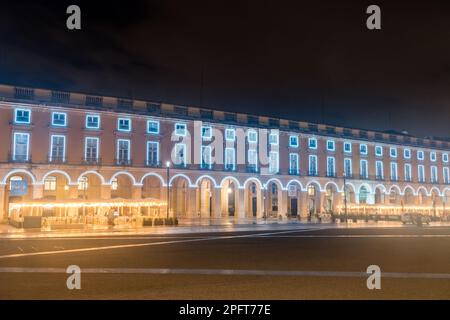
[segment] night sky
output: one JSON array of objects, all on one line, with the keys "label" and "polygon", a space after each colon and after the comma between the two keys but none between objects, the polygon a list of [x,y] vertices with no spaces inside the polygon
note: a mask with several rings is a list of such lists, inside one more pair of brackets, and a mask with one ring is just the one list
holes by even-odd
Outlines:
[{"label": "night sky", "polygon": [[[0,83],[119,96],[274,116],[285,118],[376,130],[406,130],[415,135],[450,137],[450,1],[353,1],[345,0],[323,1],[182,1],[17,1],[2,1],[0,13]],[[66,7],[71,4],[79,4],[82,11],[82,31],[66,30]],[[371,4],[380,5],[382,12],[382,30],[371,31],[366,28],[366,7]]]}]

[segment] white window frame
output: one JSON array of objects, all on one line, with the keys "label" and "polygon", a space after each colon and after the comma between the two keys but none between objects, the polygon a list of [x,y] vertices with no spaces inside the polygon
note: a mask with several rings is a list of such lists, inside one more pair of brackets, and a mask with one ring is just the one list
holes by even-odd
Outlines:
[{"label": "white window frame", "polygon": [[[411,150],[407,148],[405,148],[403,153],[404,159],[411,159]],[[408,153],[409,155],[406,154]]]},{"label": "white window frame", "polygon": [[85,137],[84,157],[85,160],[88,160],[87,155],[87,146],[88,146],[87,142],[90,138],[91,139],[96,141],[96,150],[97,148],[96,156],[96,160],[100,159],[99,158],[99,138],[97,137]]},{"label": "white window frame", "polygon": [[[360,176],[366,179],[367,179],[369,174],[368,169],[368,161],[364,159],[361,159],[360,162]],[[363,174],[362,170],[363,168],[363,164],[362,166],[363,162],[365,165],[366,171],[364,175]]]},{"label": "white window frame", "polygon": [[418,150],[417,153],[417,160],[422,161],[424,160],[425,156],[424,151],[422,150]]},{"label": "white window frame", "polygon": [[[383,146],[378,145],[376,146],[375,147],[375,156],[380,157],[384,156],[383,155]],[[378,153],[378,150],[382,151]]]},{"label": "white window frame", "polygon": [[[59,127],[66,127],[67,125],[67,113],[65,112],[52,112],[52,126]],[[64,117],[64,124],[56,124],[55,121],[55,116],[58,115],[63,115]]]},{"label": "white window frame", "polygon": [[[131,132],[132,130],[132,123],[131,118],[124,118],[122,117],[117,119],[117,130],[121,132]],[[128,121],[128,129],[121,129],[120,126],[120,122],[122,121]]]},{"label": "white window frame", "polygon": [[[308,149],[311,149],[316,150],[318,147],[318,142],[317,138],[311,137],[309,138],[308,139]],[[311,146],[311,142],[313,142],[314,140],[314,146]]]},{"label": "white window frame", "polygon": [[[352,165],[352,159],[350,158],[344,158],[344,173],[346,176],[347,177],[351,177],[352,175],[353,170]],[[347,172],[346,162],[350,163],[349,164],[349,171],[351,172]]]},{"label": "white window frame", "polygon": [[449,167],[443,167],[443,176],[444,182],[445,184],[449,184],[450,182],[450,172]]},{"label": "white window frame", "polygon": [[[160,133],[160,121],[158,120],[147,120],[147,133],[150,134],[156,134],[156,135]],[[157,131],[155,132],[150,130],[150,124],[156,124]]]},{"label": "white window frame", "polygon": [[[426,178],[425,169],[424,165],[418,165],[418,176],[417,179],[419,180],[417,181],[422,183],[426,181]],[[421,172],[422,174],[422,180],[421,177]]]},{"label": "white window frame", "polygon": [[[269,144],[272,145],[278,145],[279,143],[279,135],[276,133],[269,133]],[[275,137],[274,141],[272,141],[272,138]]]},{"label": "white window frame", "polygon": [[[383,161],[378,160],[377,162],[376,160],[375,167],[375,173],[376,179],[384,179],[384,165]],[[378,167],[380,167],[381,171],[381,175],[379,177],[378,172]]]},{"label": "white window frame", "polygon": [[[233,128],[229,128],[225,129],[225,137],[226,141],[233,141],[233,142],[235,141],[236,133],[235,129]],[[228,135],[232,134],[231,135],[231,136]]]},{"label": "white window frame", "polygon": [[14,132],[13,139],[13,160],[16,161],[16,144],[17,136],[19,135],[23,135],[27,136],[27,140],[26,155],[25,161],[29,161],[30,145],[30,133],[20,132]]},{"label": "white window frame", "polygon": [[398,154],[397,149],[396,147],[390,147],[390,151],[389,154],[391,158],[397,158]]},{"label": "white window frame", "polygon": [[[348,141],[345,141],[343,145],[343,147],[344,153],[351,154],[352,152],[352,143]],[[346,150],[346,146],[349,146],[349,150]]]},{"label": "white window frame", "polygon": [[[212,138],[212,126],[202,126],[201,131],[202,129],[201,136],[202,134],[202,139],[205,140],[211,140]],[[205,135],[205,131],[208,132],[210,133],[206,135]]]},{"label": "white window frame", "polygon": [[[405,181],[409,181],[408,182],[412,181],[412,168],[411,164],[407,163],[404,166],[404,175]],[[409,179],[408,177],[409,175]]]},{"label": "white window frame", "polygon": [[62,159],[63,163],[65,161],[66,153],[66,137],[65,135],[53,134],[50,137],[50,146],[49,159],[50,163],[53,159],[53,138],[57,137],[58,138],[63,138],[64,143],[63,146],[63,155]]},{"label": "white window frame", "polygon": [[[247,137],[248,143],[257,143],[258,141],[258,136],[256,131],[254,130],[248,130]],[[250,139],[250,138],[253,134],[255,138],[256,139]]]},{"label": "white window frame", "polygon": [[[147,141],[146,147],[146,161],[147,165],[153,164],[151,165],[156,165],[160,163],[160,145],[159,141],[153,141],[149,140],[151,141]],[[156,145],[156,163],[150,163],[149,155],[150,145],[154,144],[153,145],[157,144]]]},{"label": "white window frame", "polygon": [[[15,108],[14,111],[14,123],[17,124],[31,124],[31,113],[32,115],[31,109],[23,108]],[[18,114],[16,114],[20,111],[24,112],[28,112],[28,121],[21,121],[23,120],[18,121],[17,118]]]},{"label": "white window frame", "polygon": [[[232,170],[235,170],[236,168],[235,148],[232,148],[228,147],[226,148],[225,149],[225,160],[224,158],[225,167],[228,167],[230,165],[232,166]],[[232,163],[228,163],[228,159],[227,154],[231,151],[232,153],[232,159],[233,159]]]},{"label": "white window frame", "polygon": [[[275,151],[270,151],[269,154],[269,172],[273,174],[278,173],[279,169],[279,152]],[[273,166],[272,160],[276,161],[275,162],[275,166]]]},{"label": "white window frame", "polygon": [[130,161],[131,159],[131,140],[129,139],[117,139],[116,146],[116,161],[117,163],[120,159],[119,158],[119,146],[120,142],[124,141],[128,143],[128,150],[127,159],[125,160]]},{"label": "white window frame", "polygon": [[449,154],[447,153],[443,153],[442,156],[442,160],[444,163],[448,163],[449,161]]},{"label": "white window frame", "polygon": [[392,181],[398,181],[398,164],[395,162],[391,162],[390,165],[390,177]]},{"label": "white window frame", "polygon": [[[85,120],[85,125],[86,129],[93,129],[97,130],[100,129],[101,125],[101,119],[100,115],[96,114],[87,114]],[[89,122],[88,119],[90,118],[97,118],[98,120],[97,125],[96,127],[88,126]]]},{"label": "white window frame", "polygon": [[430,179],[431,183],[438,183],[439,180],[437,166],[431,166],[430,169]]},{"label": "white window frame", "polygon": [[[174,126],[174,132],[176,136],[186,136],[187,134],[187,124],[185,123],[175,123]],[[179,131],[182,130],[182,132]],[[179,127],[181,128],[178,128]],[[181,129],[182,128],[184,129]]]},{"label": "white window frame", "polygon": [[[332,177],[336,176],[336,161],[335,157],[331,156],[328,156],[327,159],[327,166],[326,171],[327,169],[327,175],[328,177]],[[329,161],[332,160],[333,166],[333,170],[331,173],[329,166]]]},{"label": "white window frame", "polygon": [[[298,174],[299,172],[299,157],[298,153],[290,153],[289,156],[289,169],[290,173],[294,172],[294,169],[295,169],[295,173]],[[293,168],[292,169],[291,163],[292,157],[294,157],[295,163],[295,168]]]},{"label": "white window frame", "polygon": [[[333,140],[327,140],[326,145],[327,151],[335,151],[335,141]],[[329,148],[329,143],[333,144],[332,145],[332,148]]]},{"label": "white window frame", "polygon": [[[367,144],[360,144],[359,149],[361,155],[367,155],[368,153],[368,148]],[[365,150],[363,153],[363,148],[363,146]]]},{"label": "white window frame", "polygon": [[[319,168],[318,159],[317,155],[309,155],[308,160],[309,160],[308,165],[308,175],[314,175],[314,176],[318,175],[319,171]],[[312,170],[311,169],[313,161],[310,160],[314,159],[315,166],[315,170],[314,171]]]},{"label": "white window frame", "polygon": [[[290,135],[289,138],[289,147],[298,148],[299,146],[299,137],[296,135]],[[292,144],[292,139],[296,140],[295,141],[295,144]]]},{"label": "white window frame", "polygon": [[437,160],[437,155],[435,151],[431,151],[433,152],[430,152],[430,161],[432,162],[436,162]]},{"label": "white window frame", "polygon": [[[209,168],[213,167],[212,166],[212,149],[210,145],[206,145],[208,146],[201,146],[201,162],[202,168],[204,164],[205,165]],[[204,153],[209,154],[209,162],[204,162]]]},{"label": "white window frame", "polygon": [[181,166],[186,166],[187,164],[186,144],[182,143],[178,143],[176,144],[175,145],[175,160],[178,160],[179,149],[180,147],[183,151],[183,158],[181,162],[179,163],[175,163],[176,165]]}]

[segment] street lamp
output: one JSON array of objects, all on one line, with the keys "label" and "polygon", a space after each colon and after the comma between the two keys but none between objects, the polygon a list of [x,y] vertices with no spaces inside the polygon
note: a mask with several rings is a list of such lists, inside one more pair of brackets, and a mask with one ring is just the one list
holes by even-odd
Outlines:
[{"label": "street lamp", "polygon": [[167,198],[166,213],[167,219],[169,218],[170,204],[170,180],[169,182],[170,174],[170,161],[168,161],[166,162],[167,176]]}]

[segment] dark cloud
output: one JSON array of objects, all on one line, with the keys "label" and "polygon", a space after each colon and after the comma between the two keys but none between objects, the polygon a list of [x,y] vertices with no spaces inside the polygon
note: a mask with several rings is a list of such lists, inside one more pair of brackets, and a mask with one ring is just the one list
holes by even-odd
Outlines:
[{"label": "dark cloud", "polygon": [[[382,8],[382,31],[370,32],[365,27],[365,8],[372,2],[364,1],[202,1],[18,1],[3,5],[0,15],[0,82],[159,100],[189,105],[201,105],[234,111],[243,111],[310,121],[380,130],[407,130],[419,136],[450,136],[449,120],[450,114],[448,89],[450,85],[450,3],[442,1],[413,2],[409,1],[376,1]],[[65,29],[66,7],[70,4],[79,4],[82,9],[82,30],[74,32]]]}]

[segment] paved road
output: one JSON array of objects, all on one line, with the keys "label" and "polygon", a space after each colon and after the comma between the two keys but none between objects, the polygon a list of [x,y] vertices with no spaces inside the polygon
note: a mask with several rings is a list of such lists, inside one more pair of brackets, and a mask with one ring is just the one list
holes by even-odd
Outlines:
[{"label": "paved road", "polygon": [[[104,236],[98,237],[86,236],[0,239],[0,299],[7,299],[111,299],[339,299],[450,299],[450,227],[357,228],[347,229],[304,227],[288,230],[284,227],[267,230],[202,233]],[[67,274],[63,273],[68,265],[78,265],[82,269],[81,290],[68,290],[66,286]],[[367,290],[365,269],[370,265],[379,265],[382,271],[381,290]]]}]

